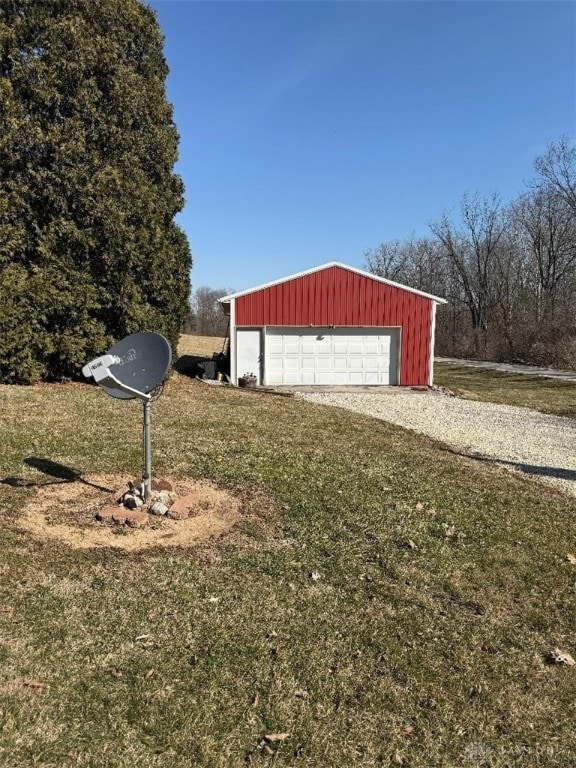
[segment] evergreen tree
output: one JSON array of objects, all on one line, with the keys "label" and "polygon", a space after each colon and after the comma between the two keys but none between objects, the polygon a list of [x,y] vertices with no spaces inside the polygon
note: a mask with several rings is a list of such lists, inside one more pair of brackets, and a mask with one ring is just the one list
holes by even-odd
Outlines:
[{"label": "evergreen tree", "polygon": [[183,205],[183,186],[172,170],[177,157],[178,137],[164,90],[167,68],[162,51],[163,39],[154,12],[138,0],[0,0],[0,381],[25,382],[77,375],[83,363],[126,334],[146,328],[164,333],[174,346],[188,308],[190,253],[186,237],[173,218]]}]

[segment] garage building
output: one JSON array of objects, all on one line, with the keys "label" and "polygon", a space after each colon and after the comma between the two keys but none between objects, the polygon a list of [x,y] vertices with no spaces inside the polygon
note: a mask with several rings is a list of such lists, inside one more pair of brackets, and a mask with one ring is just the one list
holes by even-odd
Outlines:
[{"label": "garage building", "polygon": [[381,385],[421,386],[432,385],[435,318],[436,306],[446,300],[333,261],[316,268],[224,297],[220,301],[230,318],[230,362],[232,383],[237,384],[240,377],[253,373],[261,385]]}]

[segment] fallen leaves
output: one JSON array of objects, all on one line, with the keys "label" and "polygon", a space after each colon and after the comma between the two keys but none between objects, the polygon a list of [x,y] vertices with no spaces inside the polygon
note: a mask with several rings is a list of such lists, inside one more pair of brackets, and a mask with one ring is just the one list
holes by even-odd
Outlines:
[{"label": "fallen leaves", "polygon": [[442,523],[442,527],[445,538],[451,541],[459,541],[467,537],[465,534],[458,530],[456,528],[453,524],[446,523]]},{"label": "fallen leaves", "polygon": [[313,581],[317,581],[321,579],[321,574],[317,571],[313,571],[310,573],[310,577]]},{"label": "fallen leaves", "polygon": [[572,656],[567,652],[563,651],[559,648],[555,648],[549,653],[547,658],[548,662],[555,665],[576,666],[576,662]]},{"label": "fallen leaves", "polygon": [[112,667],[107,670],[110,675],[115,678],[121,678],[123,674],[122,672],[114,667]]},{"label": "fallen leaves", "polygon": [[271,746],[280,747],[285,740],[289,738],[290,733],[286,732],[282,732],[280,733],[275,733],[265,734],[260,741],[258,745],[263,754],[270,756],[274,755],[275,751]]},{"label": "fallen leaves", "polygon": [[46,691],[47,687],[47,684],[37,679],[26,679],[22,681],[22,685],[29,688],[33,689],[41,693]]},{"label": "fallen leaves", "polygon": [[276,743],[285,741],[290,735],[287,731],[286,733],[279,733],[265,734],[264,737],[265,740],[270,743]]},{"label": "fallen leaves", "polygon": [[418,501],[415,506],[415,510],[419,512],[425,511],[428,515],[434,516],[438,513],[435,507],[427,507],[425,503],[421,501]]},{"label": "fallen leaves", "polygon": [[457,532],[455,527],[446,523],[442,523],[442,527],[444,531],[444,536],[447,538],[453,538],[456,536]]}]

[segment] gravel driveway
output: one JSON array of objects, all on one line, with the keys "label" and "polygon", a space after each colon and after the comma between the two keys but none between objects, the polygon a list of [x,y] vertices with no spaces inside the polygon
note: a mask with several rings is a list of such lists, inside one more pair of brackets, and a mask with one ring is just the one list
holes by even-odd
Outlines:
[{"label": "gravel driveway", "polygon": [[576,496],[576,420],[549,415],[518,407],[465,400],[437,392],[419,392],[392,389],[376,393],[328,392],[300,392],[295,395],[311,402],[345,408],[399,425],[427,435],[445,443],[466,454],[488,458],[508,468],[536,476]]}]

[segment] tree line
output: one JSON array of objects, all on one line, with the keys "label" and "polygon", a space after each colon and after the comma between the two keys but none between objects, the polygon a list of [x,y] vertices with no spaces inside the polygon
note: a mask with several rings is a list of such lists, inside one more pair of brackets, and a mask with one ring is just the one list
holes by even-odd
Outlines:
[{"label": "tree line", "polygon": [[469,192],[463,195],[458,216],[444,211],[437,221],[430,223],[430,237],[385,242],[365,252],[365,268],[373,273],[447,299],[449,303],[437,313],[436,354],[460,357],[527,362],[560,367],[576,367],[576,147],[567,137],[549,143],[546,151],[534,160],[535,175],[515,201],[504,203],[497,191],[486,196]]},{"label": "tree line", "polygon": [[192,292],[190,302],[189,310],[182,327],[182,332],[202,336],[224,337],[228,333],[229,318],[225,315],[219,302],[221,298],[234,292],[230,289],[223,288],[215,289],[205,286],[201,286]]}]

